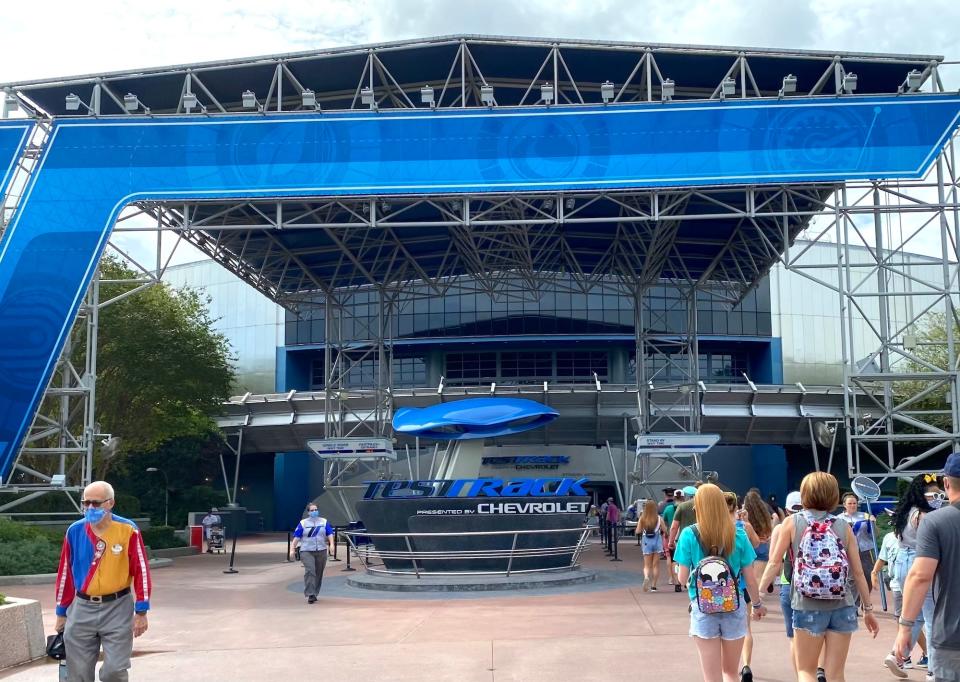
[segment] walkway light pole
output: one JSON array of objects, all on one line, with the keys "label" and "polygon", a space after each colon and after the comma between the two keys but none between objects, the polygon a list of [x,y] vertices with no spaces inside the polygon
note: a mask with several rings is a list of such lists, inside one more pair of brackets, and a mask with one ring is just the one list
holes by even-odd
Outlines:
[{"label": "walkway light pole", "polygon": [[164,525],[168,526],[169,490],[169,486],[167,474],[162,470],[155,467],[150,467],[145,470],[147,472],[158,472],[162,474],[164,478],[164,491],[165,495],[164,500]]}]

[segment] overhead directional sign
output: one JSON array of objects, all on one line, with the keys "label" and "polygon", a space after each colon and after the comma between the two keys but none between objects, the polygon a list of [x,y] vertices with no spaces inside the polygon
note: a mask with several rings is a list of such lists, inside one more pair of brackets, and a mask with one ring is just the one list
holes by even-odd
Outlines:
[{"label": "overhead directional sign", "polygon": [[385,458],[397,461],[397,456],[390,438],[342,438],[338,439],[309,440],[306,446],[318,456],[325,459],[376,459]]},{"label": "overhead directional sign", "polygon": [[720,440],[720,436],[715,434],[661,433],[638,435],[636,450],[637,454],[655,457],[687,457],[704,454],[714,446]]}]

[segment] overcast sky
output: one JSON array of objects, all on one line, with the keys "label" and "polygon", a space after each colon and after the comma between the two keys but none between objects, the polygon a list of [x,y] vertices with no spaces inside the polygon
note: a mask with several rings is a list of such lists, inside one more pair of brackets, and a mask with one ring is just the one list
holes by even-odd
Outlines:
[{"label": "overcast sky", "polygon": [[[956,0],[928,0],[923,3],[886,0],[847,2],[840,0],[656,0],[321,0],[292,2],[288,0],[53,0],[44,3],[39,17],[36,3],[0,1],[0,83],[72,75],[242,57],[411,38],[464,33],[835,50],[933,54],[960,61],[960,2]],[[960,87],[960,65],[944,66],[941,73],[948,87]],[[117,240],[144,259],[143,241],[128,235]],[[173,262],[196,260],[201,254],[187,247],[179,250]]]},{"label": "overcast sky", "polygon": [[960,60],[960,3],[955,0],[928,0],[924,3],[883,0],[844,2],[840,0],[676,0],[672,2],[632,0],[316,0],[312,2],[279,0],[129,0],[54,0],[43,3],[41,17],[34,2],[3,2],[0,11],[0,82],[305,50],[316,48],[459,33],[585,38],[699,44],[807,48],[836,50],[937,54]]}]

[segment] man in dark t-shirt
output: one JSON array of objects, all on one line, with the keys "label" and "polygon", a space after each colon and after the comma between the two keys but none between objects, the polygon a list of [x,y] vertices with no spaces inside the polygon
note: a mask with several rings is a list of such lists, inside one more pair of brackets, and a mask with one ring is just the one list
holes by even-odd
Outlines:
[{"label": "man in dark t-shirt", "polygon": [[[929,632],[929,674],[938,682],[960,682],[960,453],[954,453],[948,457],[944,471],[944,487],[949,503],[925,516],[918,532],[916,557],[904,584],[902,608],[896,645],[897,658],[901,661],[908,656],[911,645],[911,630],[920,613],[926,595],[932,584],[934,603],[932,626]],[[926,620],[928,627],[932,620]]]},{"label": "man in dark t-shirt", "polygon": [[659,502],[658,507],[658,514],[663,515],[665,511],[667,506],[673,504],[674,492],[674,488],[664,488],[662,492],[664,493],[664,499]]}]

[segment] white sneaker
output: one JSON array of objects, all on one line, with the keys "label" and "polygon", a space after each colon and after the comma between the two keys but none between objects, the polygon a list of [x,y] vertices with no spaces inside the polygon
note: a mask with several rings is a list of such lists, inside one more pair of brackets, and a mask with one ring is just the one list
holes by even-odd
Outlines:
[{"label": "white sneaker", "polygon": [[908,677],[908,675],[905,671],[903,666],[897,659],[895,655],[892,653],[886,656],[883,662],[893,675],[899,678],[904,679]]}]

